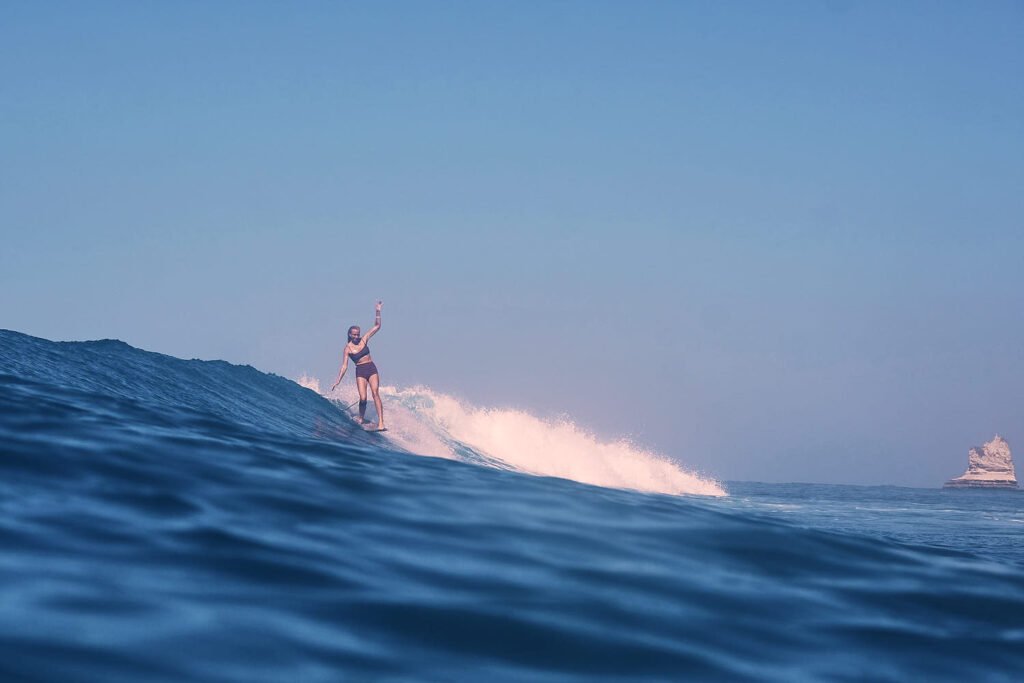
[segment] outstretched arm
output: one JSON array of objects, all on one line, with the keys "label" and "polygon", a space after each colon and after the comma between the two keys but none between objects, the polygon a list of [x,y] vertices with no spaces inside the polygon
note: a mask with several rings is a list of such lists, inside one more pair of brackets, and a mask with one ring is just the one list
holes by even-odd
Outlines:
[{"label": "outstretched arm", "polygon": [[331,388],[332,393],[341,381],[347,369],[349,359],[347,353],[344,356],[343,362],[340,368],[339,374],[333,386]]},{"label": "outstretched arm", "polygon": [[381,317],[382,301],[377,301],[375,308],[375,324],[363,337],[360,343],[365,344],[366,341],[380,330],[381,326]]}]

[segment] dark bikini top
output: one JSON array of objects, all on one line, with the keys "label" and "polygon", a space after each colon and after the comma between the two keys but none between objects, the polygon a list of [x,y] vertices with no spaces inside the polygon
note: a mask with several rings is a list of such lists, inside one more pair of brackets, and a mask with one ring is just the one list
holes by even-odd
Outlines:
[{"label": "dark bikini top", "polygon": [[361,359],[366,356],[370,353],[368,346],[369,345],[365,345],[363,349],[356,353],[348,353],[350,359],[357,362]]}]

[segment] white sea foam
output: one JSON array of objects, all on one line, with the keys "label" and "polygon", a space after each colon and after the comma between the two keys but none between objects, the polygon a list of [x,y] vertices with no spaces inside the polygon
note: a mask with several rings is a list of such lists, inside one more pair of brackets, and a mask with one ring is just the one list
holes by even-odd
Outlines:
[{"label": "white sea foam", "polygon": [[[715,479],[688,471],[667,457],[624,440],[602,441],[568,419],[546,420],[520,410],[477,407],[426,387],[401,388],[381,386],[388,432],[386,436],[393,444],[412,453],[449,459],[472,460],[536,475],[558,477],[600,486],[660,493],[723,496],[727,493]],[[354,387],[346,383],[345,387],[323,395],[351,406],[359,399]],[[376,420],[371,399],[367,419]]]},{"label": "white sea foam", "polygon": [[687,471],[666,457],[623,440],[603,442],[568,419],[545,420],[520,410],[477,407],[423,387],[403,389],[389,387],[381,389],[387,398],[389,437],[407,450],[445,457],[457,456],[459,446],[465,446],[516,470],[537,475],[560,477],[594,485],[673,494],[726,495],[721,486],[713,480]]}]

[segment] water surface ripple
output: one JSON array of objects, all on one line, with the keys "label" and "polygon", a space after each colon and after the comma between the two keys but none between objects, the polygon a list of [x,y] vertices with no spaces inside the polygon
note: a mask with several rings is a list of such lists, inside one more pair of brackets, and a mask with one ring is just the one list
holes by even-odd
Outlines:
[{"label": "water surface ripple", "polygon": [[0,342],[0,678],[7,680],[208,681],[459,680],[532,681],[653,680],[958,680],[1019,681],[1024,667],[1024,585],[1021,540],[1024,496],[1015,493],[733,483],[722,499],[642,494],[392,451],[354,428],[334,405],[288,381],[247,368],[148,354],[118,342],[58,344],[3,330]]}]

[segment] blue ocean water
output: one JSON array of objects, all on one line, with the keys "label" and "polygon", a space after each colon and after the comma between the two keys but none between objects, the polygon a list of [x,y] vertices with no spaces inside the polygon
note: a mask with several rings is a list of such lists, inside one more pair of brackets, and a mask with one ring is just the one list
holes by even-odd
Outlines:
[{"label": "blue ocean water", "polygon": [[657,680],[788,681],[1024,681],[1024,495],[1016,491],[950,491],[879,487],[726,483],[727,496],[664,495],[526,474],[508,453],[499,457],[456,443],[479,459],[424,457],[358,428],[338,405],[286,379],[224,362],[187,361],[139,350],[117,341],[58,343],[0,330],[0,680],[213,681],[456,680],[528,681]]}]

